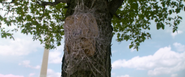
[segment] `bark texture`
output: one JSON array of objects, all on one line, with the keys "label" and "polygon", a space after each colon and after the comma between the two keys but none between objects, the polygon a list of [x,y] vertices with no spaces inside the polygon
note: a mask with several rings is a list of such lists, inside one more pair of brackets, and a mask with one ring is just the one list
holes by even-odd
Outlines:
[{"label": "bark texture", "polygon": [[[95,18],[98,25],[99,31],[99,38],[95,41],[99,43],[95,45],[97,46],[96,50],[98,51],[105,52],[104,55],[100,54],[97,52],[94,53],[96,54],[91,57],[96,59],[101,58],[102,58],[102,62],[100,59],[98,62],[95,62],[95,65],[101,66],[97,68],[101,73],[97,72],[82,70],[77,71],[69,76],[64,70],[66,69],[66,59],[65,55],[63,56],[62,63],[62,77],[111,77],[111,58],[110,60],[111,54],[111,48],[112,32],[113,30],[111,24],[112,15],[110,11],[109,6],[110,5],[107,0],[95,0],[94,4],[92,4],[94,0],[83,0],[85,5],[90,8],[94,8],[95,12],[94,13]],[[66,15],[66,17],[72,15],[74,11],[74,9],[77,4],[75,1],[76,0],[70,0],[68,4],[69,6]],[[65,51],[66,51],[65,47],[64,50]],[[88,67],[91,68],[93,67]],[[102,66],[104,67],[101,67]]]}]

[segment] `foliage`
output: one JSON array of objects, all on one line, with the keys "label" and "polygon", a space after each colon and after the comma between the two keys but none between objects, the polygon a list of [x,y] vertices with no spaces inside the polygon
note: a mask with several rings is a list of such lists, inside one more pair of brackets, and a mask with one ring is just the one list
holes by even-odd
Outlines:
[{"label": "foliage", "polygon": [[[65,5],[65,3],[61,3],[54,6],[49,6],[43,7],[36,3],[36,0],[17,0],[13,3],[2,3],[2,7],[0,8],[1,12],[2,10],[7,12],[5,14],[0,16],[0,21],[4,21],[4,24],[9,27],[14,25],[15,27],[16,25],[16,29],[21,29],[21,33],[28,35],[29,34],[33,35],[33,40],[38,40],[42,43],[46,42],[46,40],[50,39],[51,43],[50,46],[48,43],[46,47],[54,48],[56,44],[59,46],[63,35],[64,35],[63,26],[63,22],[60,21],[63,20],[64,20],[66,9],[64,9]],[[10,36],[10,38],[13,38],[13,34],[9,31],[5,31],[7,30],[1,26],[0,25],[1,32],[1,36],[2,38],[6,38]],[[1,25],[3,23],[1,22],[0,22]],[[50,1],[52,0],[48,0]],[[46,37],[47,36],[49,37]]]},{"label": "foliage", "polygon": [[[149,30],[150,30],[150,28],[151,20],[155,20],[157,29],[164,29],[166,24],[172,27],[173,27],[173,32],[177,31],[178,27],[178,25],[182,19],[182,17],[178,15],[184,8],[185,11],[184,3],[183,5],[182,0],[129,0],[124,0],[122,7],[120,7],[117,11],[117,15],[114,16],[112,20],[113,27],[114,31],[114,34],[117,34],[117,39],[119,42],[124,40],[129,41],[127,40],[131,40],[131,45],[130,43],[129,49],[133,47],[138,50],[138,46],[148,38],[152,38],[151,37],[150,33],[144,31]],[[13,34],[12,31],[17,31],[19,28],[23,34],[29,34],[33,35],[33,40],[38,40],[42,43],[46,42],[49,38],[51,42],[50,47],[48,43],[47,47],[54,48],[56,44],[59,46],[63,35],[64,35],[63,26],[64,21],[60,21],[65,19],[65,14],[66,10],[64,7],[67,5],[64,3],[60,3],[56,5],[52,6],[48,6],[44,7],[39,5],[36,1],[37,0],[15,0],[14,2],[10,3],[4,2],[6,3],[2,3],[2,8],[1,6],[0,11],[5,11],[5,14],[1,14],[0,17],[0,21],[1,37],[4,38],[9,38],[7,37],[13,38]],[[16,28],[12,30],[7,30],[6,28],[14,25]],[[6,24],[4,25],[6,26],[2,26],[2,23]],[[177,16],[172,16],[172,14],[174,14]],[[52,2],[52,0],[47,1]],[[5,0],[1,0],[1,2],[3,1]],[[47,36],[49,37],[44,37]]]},{"label": "foliage", "polygon": [[[121,41],[126,40],[126,41],[131,40],[131,43],[129,47],[130,48],[135,47],[133,48],[138,50],[138,45],[139,47],[140,43],[144,42],[146,38],[151,38],[151,36],[149,32],[146,32],[146,30],[150,30],[151,20],[153,20],[156,24],[156,28],[159,29],[164,29],[165,27],[165,25],[170,25],[168,26],[173,27],[173,32],[177,31],[178,27],[178,24],[181,22],[182,18],[182,17],[178,15],[183,9],[185,10],[184,3],[183,5],[182,0],[142,0],[125,0],[121,8],[117,10],[117,15],[122,17],[114,17],[112,20],[113,27],[114,31],[117,35],[117,41]],[[177,16],[172,16],[175,15]],[[175,13],[177,14],[174,14]]]}]

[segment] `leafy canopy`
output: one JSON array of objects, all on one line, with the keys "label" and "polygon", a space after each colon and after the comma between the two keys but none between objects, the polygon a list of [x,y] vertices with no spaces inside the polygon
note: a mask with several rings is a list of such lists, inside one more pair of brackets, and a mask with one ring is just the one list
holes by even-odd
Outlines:
[{"label": "leafy canopy", "polygon": [[[12,2],[7,2],[4,0],[0,0],[0,11],[3,11],[1,15],[0,16],[0,27],[1,37],[4,38],[13,38],[13,33],[19,29],[24,34],[29,34],[33,35],[33,40],[38,40],[42,43],[45,43],[49,38],[50,40],[50,44],[47,44],[46,47],[54,48],[55,47],[61,45],[61,40],[64,34],[63,25],[63,21],[65,18],[66,8],[63,8],[67,5],[64,3],[60,3],[56,5],[43,7],[38,3],[42,1],[36,0],[15,0]],[[138,50],[139,45],[147,39],[145,38],[151,38],[151,37],[150,33],[144,31],[149,30],[150,30],[151,20],[154,20],[157,29],[164,29],[166,24],[172,27],[173,27],[173,32],[177,31],[178,28],[178,24],[182,21],[182,17],[177,14],[180,13],[183,9],[185,12],[185,7],[182,1],[183,0],[128,0],[124,0],[123,4],[122,5],[117,11],[112,20],[113,29],[114,29],[113,33],[117,35],[117,41],[121,41],[126,40],[126,41],[131,40],[131,44],[130,44],[129,48],[134,48]],[[15,29],[8,29],[6,28],[13,26],[14,26]],[[48,2],[55,2],[52,0],[48,0]]]},{"label": "leafy canopy", "polygon": [[131,40],[131,43],[129,47],[130,48],[134,47],[134,48],[138,50],[138,46],[139,46],[141,42],[144,42],[146,38],[151,38],[151,37],[150,33],[146,32],[146,30],[150,30],[151,20],[153,20],[156,24],[156,28],[159,29],[164,29],[166,24],[167,25],[174,28],[173,29],[173,32],[177,31],[178,27],[178,24],[180,24],[182,17],[177,14],[181,12],[181,10],[184,10],[185,12],[185,7],[182,1],[182,0],[142,0],[125,0],[121,8],[117,10],[117,15],[121,17],[114,17],[112,20],[113,27],[114,31],[117,35],[117,40],[120,41],[127,40],[125,41]]}]

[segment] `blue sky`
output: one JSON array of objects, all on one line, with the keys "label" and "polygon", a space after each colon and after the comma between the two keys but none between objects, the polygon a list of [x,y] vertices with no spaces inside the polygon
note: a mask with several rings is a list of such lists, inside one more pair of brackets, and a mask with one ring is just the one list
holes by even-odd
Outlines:
[{"label": "blue sky", "polygon": [[[145,41],[145,42],[141,44],[139,51],[137,51],[128,48],[130,41],[117,42],[115,37],[113,38],[112,43],[112,77],[185,77],[185,22],[185,11],[180,14],[184,19],[179,26],[178,32],[174,33],[172,33],[172,28],[171,28],[167,26],[166,25],[165,30],[156,30],[156,28],[155,23],[152,23],[150,32],[152,36],[152,39],[149,39]],[[18,32],[14,34],[15,40],[8,39],[4,39],[0,38],[0,77],[39,77],[40,72],[40,68],[44,49],[44,45],[40,45],[40,41],[33,41],[31,35],[25,36],[27,35],[24,35],[19,32]],[[60,77],[61,67],[61,61],[63,53],[63,49],[64,44],[62,40],[62,45],[53,50],[50,50],[49,59],[48,69],[48,73],[47,77]]]},{"label": "blue sky", "polygon": [[[116,42],[115,39],[117,38],[114,38],[112,44],[113,44],[112,49],[112,77],[185,77],[185,30],[185,20],[182,20],[181,24],[179,26],[178,32],[172,33],[172,28],[167,26],[166,25],[165,30],[156,30],[156,28],[155,23],[152,23],[150,32],[152,36],[152,39],[149,39],[142,43],[138,52],[135,50],[127,48],[130,42]],[[180,15],[182,15],[184,19],[185,17],[185,15],[183,11]]]}]

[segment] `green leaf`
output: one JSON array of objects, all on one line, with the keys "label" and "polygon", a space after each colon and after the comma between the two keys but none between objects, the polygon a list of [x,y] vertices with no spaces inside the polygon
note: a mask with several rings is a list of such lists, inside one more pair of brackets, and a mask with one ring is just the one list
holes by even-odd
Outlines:
[{"label": "green leaf", "polygon": [[172,14],[172,10],[169,10],[169,14]]},{"label": "green leaf", "polygon": [[128,41],[130,39],[129,35],[125,35],[124,38],[124,40]]},{"label": "green leaf", "polygon": [[130,46],[129,44],[129,49],[131,49],[134,45],[132,43]]},{"label": "green leaf", "polygon": [[180,13],[181,8],[177,8],[176,11],[176,13]]},{"label": "green leaf", "polygon": [[158,22],[157,25],[157,29],[161,29],[160,28],[164,29],[164,25],[165,26],[162,22]]},{"label": "green leaf", "polygon": [[[118,17],[114,16],[111,20],[111,24],[113,27],[113,34],[117,34],[117,41],[120,42],[125,40],[127,41],[131,41],[131,46],[129,46],[129,49],[133,47],[138,50],[139,48],[140,43],[145,41],[147,37],[148,38],[151,38],[151,34],[145,32],[151,29],[151,20],[154,20],[156,23],[156,28],[159,29],[165,29],[165,26],[169,26],[168,25],[173,27],[173,32],[177,30],[177,29],[182,19],[183,18],[173,13],[180,13],[182,9],[183,10],[185,11],[185,7],[183,2],[181,1],[183,0],[124,0],[123,5],[116,11],[116,15],[120,16]],[[60,42],[64,33],[62,25],[65,23],[59,20],[67,18],[65,17],[67,10],[65,7],[67,3],[60,3],[54,6],[50,6],[44,10],[44,8],[35,2],[37,0],[24,0],[22,1],[16,1],[16,3],[6,4],[2,5],[3,8],[0,8],[0,11],[5,11],[5,15],[0,15],[0,21],[1,21],[0,26],[2,25],[1,23],[3,23],[8,27],[13,26],[11,25],[16,25],[16,27],[20,29],[23,34],[29,34],[33,35],[33,39],[35,40],[39,40],[41,43],[45,43],[46,41],[43,36],[49,35],[47,36],[51,37],[51,45],[48,45],[49,48],[53,48],[57,46],[61,45]],[[1,35],[6,38],[11,37],[11,31],[17,31],[15,30],[10,30],[10,32],[7,32],[3,30],[1,30]],[[103,22],[110,23],[110,22],[106,21],[101,21]],[[48,0],[49,2],[53,2],[53,0]],[[73,9],[71,7],[67,9]],[[2,29],[1,26],[0,29]],[[29,4],[30,6],[27,5]],[[76,6],[71,6],[74,7]]]}]

